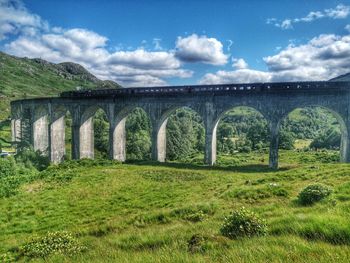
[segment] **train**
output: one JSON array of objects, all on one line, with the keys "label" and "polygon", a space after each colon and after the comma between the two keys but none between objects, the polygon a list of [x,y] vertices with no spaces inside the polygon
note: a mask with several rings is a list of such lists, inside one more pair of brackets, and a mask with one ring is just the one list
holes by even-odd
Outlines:
[{"label": "train", "polygon": [[164,95],[177,94],[202,93],[208,93],[216,92],[214,93],[231,92],[260,92],[294,90],[315,88],[316,89],[332,88],[339,85],[339,82],[320,81],[316,82],[297,82],[263,83],[237,84],[207,85],[177,86],[147,87],[120,88],[118,89],[94,89],[84,90],[86,89],[62,92],[59,96],[64,98],[85,97],[98,97],[132,95],[157,95],[166,94]]}]

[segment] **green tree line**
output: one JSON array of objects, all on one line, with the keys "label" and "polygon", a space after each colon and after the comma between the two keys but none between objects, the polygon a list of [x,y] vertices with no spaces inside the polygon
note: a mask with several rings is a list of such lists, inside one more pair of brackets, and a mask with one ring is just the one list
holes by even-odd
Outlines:
[{"label": "green tree line", "polygon": [[[217,130],[217,147],[218,153],[228,154],[232,154],[236,152],[248,152],[258,150],[266,150],[269,146],[269,133],[268,124],[262,115],[253,109],[241,107],[226,113],[219,123]],[[298,139],[307,139],[312,140],[310,147],[316,149],[326,148],[331,149],[335,149],[339,148],[340,142],[340,131],[338,122],[330,113],[320,108],[306,108],[299,109],[291,114],[281,123],[280,132],[279,147],[283,149],[293,149],[295,140]],[[205,131],[201,117],[193,111],[187,108],[182,108],[175,111],[169,118],[167,124],[167,160],[182,160],[200,153],[204,153]],[[151,123],[146,113],[140,109],[135,109],[128,117],[126,123],[126,132],[127,140],[126,144],[127,152],[127,159],[149,159],[151,155]],[[109,145],[108,138],[108,123],[105,115],[102,111],[97,113],[94,119],[95,131],[95,148],[103,155],[107,154]]]}]

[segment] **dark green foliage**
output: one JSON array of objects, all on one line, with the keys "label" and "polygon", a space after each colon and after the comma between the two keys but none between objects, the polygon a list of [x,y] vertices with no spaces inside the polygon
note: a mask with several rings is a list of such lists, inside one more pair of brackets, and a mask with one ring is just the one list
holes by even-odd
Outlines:
[{"label": "dark green foliage", "polygon": [[8,252],[6,253],[0,254],[0,262],[8,263],[12,262],[16,262],[16,257],[10,253]]},{"label": "dark green foliage", "polygon": [[6,198],[17,194],[19,186],[23,184],[32,180],[36,170],[28,169],[22,165],[17,163],[13,157],[9,157],[7,158],[0,159],[0,198]]},{"label": "dark green foliage", "polygon": [[196,234],[192,236],[188,242],[188,251],[192,253],[204,252],[205,251],[204,247],[206,239],[205,237],[199,234]]},{"label": "dark green foliage", "polygon": [[202,122],[198,114],[191,110],[185,109],[178,109],[173,115],[169,117],[167,124],[167,159],[172,160],[184,160],[192,155],[197,152],[204,152],[204,130]]},{"label": "dark green foliage", "polygon": [[281,129],[279,135],[279,148],[282,149],[289,150],[294,149],[294,145],[295,139],[293,133],[290,132],[283,129]]},{"label": "dark green foliage", "polygon": [[203,211],[199,210],[199,211],[186,215],[184,219],[188,220],[189,221],[194,223],[196,222],[200,222],[204,220],[206,216]]},{"label": "dark green foliage", "polygon": [[49,166],[50,162],[49,158],[42,153],[38,151],[35,152],[32,148],[33,147],[23,147],[23,148],[19,150],[15,157],[17,163],[21,163],[22,164],[28,168],[32,168],[33,167],[40,171],[44,170],[45,169]]},{"label": "dark green foliage", "polygon": [[301,191],[298,196],[298,200],[301,205],[311,205],[329,196],[332,192],[332,190],[328,187],[324,185],[318,184],[314,184],[308,186]]},{"label": "dark green foliage", "polygon": [[0,179],[11,176],[15,176],[17,173],[16,163],[14,158],[10,157],[6,158],[0,158]]},{"label": "dark green foliage", "polygon": [[29,242],[24,245],[20,248],[21,254],[23,256],[31,258],[37,258],[39,257],[44,258],[52,254],[56,254],[71,255],[79,253],[87,249],[83,246],[81,246],[74,236],[70,233],[66,232],[48,232],[45,236],[38,238],[33,239]]},{"label": "dark green foliage", "polygon": [[109,144],[109,125],[107,117],[103,110],[98,110],[95,115],[94,118],[94,146],[98,153],[102,155],[102,157],[106,157],[108,156]]},{"label": "dark green foliage", "polygon": [[126,133],[127,131],[126,138],[127,136],[126,143],[126,147],[127,159],[134,160],[146,160],[150,159],[151,147],[151,141],[150,136],[152,127],[151,126],[150,120],[145,111],[139,108],[137,108],[129,114],[126,121]]},{"label": "dark green foliage", "polygon": [[250,140],[251,148],[254,149],[259,149],[267,146],[269,139],[269,132],[267,128],[267,124],[265,120],[260,120],[262,121],[252,121],[248,130],[246,134],[246,138],[249,142]]},{"label": "dark green foliage", "polygon": [[243,207],[241,209],[234,211],[227,217],[226,217],[224,222],[220,230],[221,234],[231,239],[235,239],[243,237],[264,236],[267,232],[267,227],[264,220],[260,219],[255,213],[248,210]]},{"label": "dark green foliage", "polygon": [[332,127],[325,131],[321,133],[311,142],[310,147],[310,148],[319,149],[335,149],[339,148],[340,144],[341,136],[340,132],[336,129]]},{"label": "dark green foliage", "polygon": [[314,139],[319,135],[320,131],[324,131],[335,125],[339,125],[335,117],[328,111],[322,108],[318,107],[308,107],[306,108],[298,109],[290,114],[281,124],[282,129],[290,132],[295,135],[295,138],[302,139]]},{"label": "dark green foliage", "polygon": [[20,184],[25,182],[24,178],[23,178],[16,176],[11,176],[7,177],[0,179],[0,198],[6,198],[14,195],[17,194]]}]

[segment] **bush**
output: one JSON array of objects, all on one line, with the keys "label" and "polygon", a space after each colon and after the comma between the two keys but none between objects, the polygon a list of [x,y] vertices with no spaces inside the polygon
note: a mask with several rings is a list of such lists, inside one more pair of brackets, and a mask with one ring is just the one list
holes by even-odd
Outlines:
[{"label": "bush", "polygon": [[33,167],[40,171],[44,170],[49,166],[50,162],[49,158],[39,151],[35,151],[30,147],[26,148],[24,148],[19,151],[15,156],[17,163],[21,163],[26,166],[24,167],[31,168]]},{"label": "bush", "polygon": [[0,262],[8,263],[12,262],[16,262],[16,258],[11,254],[8,252],[7,253],[1,254],[0,255]]},{"label": "bush", "polygon": [[31,258],[41,257],[44,258],[52,254],[59,254],[70,255],[82,252],[86,247],[81,246],[71,233],[65,232],[49,232],[46,236],[39,238],[34,239],[28,243],[21,247],[21,255]]},{"label": "bush", "polygon": [[319,184],[313,184],[315,185],[310,185],[305,188],[299,193],[298,198],[298,202],[303,205],[311,205],[329,196],[332,192],[332,191],[329,187]]},{"label": "bush", "polygon": [[199,211],[192,213],[189,214],[185,216],[185,219],[189,221],[194,223],[196,222],[200,222],[204,220],[206,216],[203,211],[199,210],[201,211]]},{"label": "bush", "polygon": [[0,179],[3,178],[11,176],[15,176],[17,173],[15,160],[11,157],[7,157],[9,158],[0,158]]},{"label": "bush", "polygon": [[203,252],[204,252],[205,248],[204,250],[205,240],[206,242],[205,237],[199,234],[194,234],[187,243],[188,247],[188,251],[192,253]]},{"label": "bush", "polygon": [[227,217],[226,217],[224,222],[220,230],[221,234],[231,239],[236,239],[242,237],[264,236],[267,232],[267,227],[264,220],[260,219],[256,214],[242,207],[241,209],[234,211]]}]

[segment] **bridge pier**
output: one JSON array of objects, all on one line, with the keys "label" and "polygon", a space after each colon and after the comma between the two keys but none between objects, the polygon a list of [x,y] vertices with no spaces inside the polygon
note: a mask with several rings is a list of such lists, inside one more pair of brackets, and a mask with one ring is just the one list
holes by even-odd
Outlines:
[{"label": "bridge pier", "polygon": [[21,119],[19,118],[15,118],[11,120],[11,126],[12,142],[20,142],[21,140],[22,135],[21,126]]},{"label": "bridge pier", "polygon": [[165,162],[166,158],[166,127],[168,119],[167,117],[160,125],[158,123],[154,122],[152,131],[151,135],[152,147],[152,160],[160,162]]},{"label": "bridge pier", "polygon": [[56,164],[61,162],[64,160],[65,150],[65,120],[64,115],[54,120],[50,123],[49,132],[49,142],[50,140],[49,155],[50,161]]},{"label": "bridge pier", "polygon": [[90,159],[94,159],[94,133],[93,122],[93,118],[94,117],[90,116],[84,120],[81,124],[79,128],[79,138],[78,142],[79,146],[79,158],[81,159],[86,158]]},{"label": "bridge pier", "polygon": [[217,134],[216,136],[217,131],[217,127],[218,123],[217,122],[214,126],[214,127],[206,125],[205,130],[205,154],[204,163],[209,165],[213,165],[216,163],[217,151]]},{"label": "bridge pier", "polygon": [[31,125],[31,129],[32,138],[31,138],[34,151],[39,151],[43,153],[47,153],[49,146],[49,137],[48,120],[48,116],[44,109],[38,109],[34,111],[33,117]]},{"label": "bridge pier", "polygon": [[340,154],[340,162],[346,163],[350,163],[350,139],[349,135],[350,129],[350,120],[345,119],[347,118],[338,118],[338,122],[340,123],[341,129],[341,135]]},{"label": "bridge pier", "polygon": [[126,159],[126,131],[125,129],[126,117],[125,117],[119,121],[115,124],[110,122],[109,134],[110,150],[109,148],[110,153],[110,157],[112,160],[125,161]]},{"label": "bridge pier", "polygon": [[277,122],[271,122],[270,125],[270,140],[269,159],[269,167],[273,169],[278,169],[278,154],[279,142],[279,123]]}]

